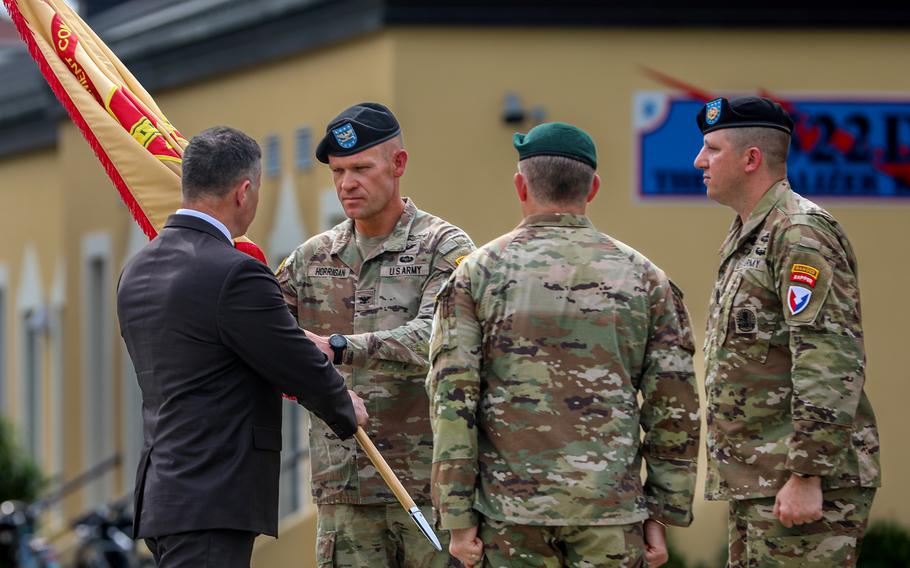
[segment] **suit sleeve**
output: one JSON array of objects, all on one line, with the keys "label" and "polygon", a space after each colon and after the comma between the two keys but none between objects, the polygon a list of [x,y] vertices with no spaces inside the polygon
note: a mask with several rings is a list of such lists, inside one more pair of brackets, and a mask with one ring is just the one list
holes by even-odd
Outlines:
[{"label": "suit sleeve", "polygon": [[305,335],[289,312],[276,280],[265,265],[253,259],[245,259],[228,273],[221,291],[218,308],[218,327],[221,340],[263,378],[285,393],[296,397],[297,401],[325,422],[342,439],[348,439],[356,430],[356,421],[352,404],[343,379],[326,357]]}]

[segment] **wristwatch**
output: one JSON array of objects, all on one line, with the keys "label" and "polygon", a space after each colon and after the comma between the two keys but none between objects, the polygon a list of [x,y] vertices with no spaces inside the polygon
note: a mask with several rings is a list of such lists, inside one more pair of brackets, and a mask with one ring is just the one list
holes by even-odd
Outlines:
[{"label": "wristwatch", "polygon": [[328,339],[329,345],[332,350],[334,355],[333,362],[334,365],[338,365],[342,363],[343,356],[348,344],[348,342],[345,336],[338,334],[331,334]]},{"label": "wristwatch", "polygon": [[794,471],[790,473],[792,473],[798,477],[802,479],[808,479],[816,476],[813,474],[808,474]]}]

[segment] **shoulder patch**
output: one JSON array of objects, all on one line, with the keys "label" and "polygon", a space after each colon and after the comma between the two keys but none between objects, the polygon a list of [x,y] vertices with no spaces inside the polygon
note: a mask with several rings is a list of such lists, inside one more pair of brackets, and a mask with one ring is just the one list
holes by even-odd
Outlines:
[{"label": "shoulder patch", "polygon": [[449,270],[458,266],[475,248],[471,240],[466,235],[458,234],[447,239],[444,243],[440,244],[437,250],[442,262],[437,261],[436,266],[443,270]]},{"label": "shoulder patch", "polygon": [[792,265],[791,270],[790,281],[795,283],[804,284],[810,287],[814,288],[817,280],[820,274],[820,270],[818,268],[805,264],[796,263]]},{"label": "shoulder patch", "polygon": [[282,271],[286,266],[290,259],[292,255],[287,255],[289,256],[285,257],[275,270],[275,274],[277,275],[282,272]]},{"label": "shoulder patch", "polygon": [[438,250],[439,254],[443,255],[447,254],[458,247],[465,244],[463,239],[457,236],[449,239],[444,242],[440,245]]},{"label": "shoulder patch", "polygon": [[797,243],[788,252],[780,268],[779,279],[779,291],[783,314],[787,323],[791,325],[804,325],[814,323],[820,314],[825,308],[835,275],[834,266],[825,256],[822,250],[808,247],[802,243]]},{"label": "shoulder patch", "polygon": [[796,315],[804,311],[809,305],[812,295],[812,291],[800,286],[790,286],[787,295],[787,304],[790,311],[791,315]]}]

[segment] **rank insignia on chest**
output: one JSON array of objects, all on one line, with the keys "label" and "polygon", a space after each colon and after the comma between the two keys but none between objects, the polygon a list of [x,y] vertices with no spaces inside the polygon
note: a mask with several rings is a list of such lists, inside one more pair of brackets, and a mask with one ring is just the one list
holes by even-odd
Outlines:
[{"label": "rank insignia on chest", "polygon": [[358,291],[355,295],[356,306],[359,307],[372,306],[375,294],[375,290],[371,289]]},{"label": "rank insignia on chest", "polygon": [[790,281],[806,285],[810,287],[814,287],[820,272],[817,268],[808,265],[800,264],[792,264]]},{"label": "rank insignia on chest", "polygon": [[787,296],[787,301],[788,307],[792,315],[795,315],[805,310],[808,305],[812,295],[812,291],[799,286],[790,286]]}]

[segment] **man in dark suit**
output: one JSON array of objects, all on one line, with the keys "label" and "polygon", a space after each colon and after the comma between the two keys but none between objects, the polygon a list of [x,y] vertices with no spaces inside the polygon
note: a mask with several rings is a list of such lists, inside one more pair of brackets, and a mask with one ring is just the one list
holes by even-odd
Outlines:
[{"label": "man in dark suit", "polygon": [[121,331],[136,371],[143,398],[144,445],[137,474],[134,535],[145,539],[160,568],[248,567],[256,534],[277,535],[278,489],[281,441],[281,392],[292,395],[344,440],[368,419],[362,400],[350,391],[325,355],[304,334],[286,309],[278,284],[266,265],[234,248],[231,239],[245,233],[256,213],[261,175],[259,144],[238,130],[218,126],[193,137],[183,156],[183,208],[170,217],[159,235],[125,266],[118,288],[118,313]]}]

